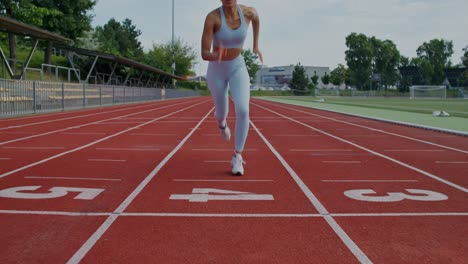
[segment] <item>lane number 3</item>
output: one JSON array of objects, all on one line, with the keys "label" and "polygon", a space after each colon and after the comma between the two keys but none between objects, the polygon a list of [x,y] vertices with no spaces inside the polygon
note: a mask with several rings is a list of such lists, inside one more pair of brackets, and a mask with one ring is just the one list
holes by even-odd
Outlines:
[{"label": "lane number 3", "polygon": [[5,189],[0,191],[0,197],[6,198],[23,199],[49,199],[62,197],[67,195],[70,193],[80,193],[74,197],[74,199],[87,200],[91,200],[97,197],[104,189],[83,188],[69,187],[56,187],[50,188],[47,193],[36,193],[30,192],[38,190],[42,186],[22,186]]},{"label": "lane number 3", "polygon": [[384,196],[377,196],[375,191],[371,189],[360,189],[356,190],[352,190],[346,191],[343,193],[349,198],[361,201],[374,202],[398,202],[404,200],[427,201],[441,201],[446,200],[449,198],[445,195],[437,192],[425,190],[413,189],[406,189],[406,192],[410,194],[395,192],[389,192]]}]

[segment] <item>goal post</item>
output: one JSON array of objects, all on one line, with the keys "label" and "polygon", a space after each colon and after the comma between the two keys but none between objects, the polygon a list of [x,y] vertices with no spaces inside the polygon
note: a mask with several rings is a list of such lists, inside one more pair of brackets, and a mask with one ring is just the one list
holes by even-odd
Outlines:
[{"label": "goal post", "polygon": [[417,86],[410,86],[410,99],[445,99],[447,96],[447,90],[446,86],[428,86],[421,85]]}]

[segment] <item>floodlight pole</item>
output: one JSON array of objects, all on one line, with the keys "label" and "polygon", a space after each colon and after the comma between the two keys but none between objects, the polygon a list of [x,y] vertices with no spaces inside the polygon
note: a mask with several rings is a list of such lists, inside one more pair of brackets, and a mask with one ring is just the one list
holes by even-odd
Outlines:
[{"label": "floodlight pole", "polygon": [[175,62],[175,58],[174,41],[174,12],[175,14],[174,8],[174,4],[175,0],[172,0],[172,74],[175,74],[175,69],[176,67]]}]

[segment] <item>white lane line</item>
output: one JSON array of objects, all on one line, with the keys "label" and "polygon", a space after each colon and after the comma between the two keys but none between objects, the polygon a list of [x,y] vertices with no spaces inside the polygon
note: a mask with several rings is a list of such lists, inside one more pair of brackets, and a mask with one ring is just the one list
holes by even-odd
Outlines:
[{"label": "white lane line", "polygon": [[393,150],[383,150],[386,152],[443,152],[446,150],[420,150],[416,149],[410,150],[412,149],[408,150],[395,149]]},{"label": "white lane line", "polygon": [[[138,186],[122,203],[106,220],[91,236],[67,262],[69,264],[78,264],[85,256],[89,251],[97,242],[102,236],[110,227],[118,217],[130,204],[141,192],[157,174],[167,163],[182,147],[194,133],[197,130],[193,129],[185,137],[153,170]],[[195,128],[200,127],[205,120],[210,116],[214,109],[213,107],[199,122]]]},{"label": "white lane line", "polygon": [[[307,218],[324,217],[324,215],[318,214],[207,214],[185,213],[123,213],[118,215],[121,217],[184,217],[188,218],[191,217],[227,218]],[[438,216],[443,217],[464,216],[468,216],[468,213],[458,212],[442,212],[440,213],[435,212],[431,213],[333,213],[329,216],[342,218],[345,217],[431,217]],[[56,215],[61,216],[84,217],[109,216],[115,214],[108,212],[91,212],[87,213],[81,212],[47,211],[37,211],[15,210],[0,210],[0,214],[29,215]]]},{"label": "white lane line", "polygon": [[88,159],[88,161],[97,162],[126,162],[126,160],[120,160],[104,159]]},{"label": "white lane line", "polygon": [[274,135],[272,136],[279,137],[317,137],[320,135],[302,135],[298,134],[300,135],[296,134],[282,134],[278,135]]},{"label": "white lane line", "polygon": [[348,248],[361,263],[372,263],[371,261],[365,254],[336,222],[333,217],[329,216],[329,213],[322,203],[318,199],[311,191],[298,175],[286,161],[279,153],[271,144],[260,131],[256,129],[256,125],[251,121],[250,122],[251,126],[255,129],[257,133],[275,156],[280,161],[284,168],[288,171],[290,175],[302,191],[307,197],[312,204],[321,215],[325,215],[324,218],[326,221]]},{"label": "white lane line", "polygon": [[62,149],[66,149],[63,147],[1,147],[4,149],[22,149],[39,150],[47,150]]},{"label": "white lane line", "polygon": [[172,181],[179,182],[275,182],[272,180],[212,180],[188,179],[175,179]]},{"label": "white lane line", "polygon": [[256,104],[255,105],[261,108],[276,114],[285,118],[291,121],[309,128],[313,130],[326,135],[337,140],[348,144],[388,160],[407,168],[417,172],[435,180],[443,183],[461,191],[468,193],[468,189],[444,179],[440,177],[410,165],[380,153],[364,147],[344,139],[316,128],[308,125],[296,120]]},{"label": "white lane line", "polygon": [[26,215],[46,215],[67,216],[74,216],[78,217],[89,216],[108,216],[112,214],[110,213],[92,213],[72,212],[51,211],[32,211],[12,210],[0,210],[0,214],[5,214]]},{"label": "white lane line", "polygon": [[342,213],[344,214],[335,213],[331,214],[331,216],[336,217],[423,217],[444,216],[468,216],[468,213],[461,212],[455,213],[449,212],[447,213]]},{"label": "white lane line", "polygon": [[348,183],[357,182],[367,182],[372,183],[370,182],[379,183],[384,183],[395,182],[393,183],[399,182],[403,182],[407,183],[412,182],[418,182],[418,180],[322,180],[322,182],[331,182],[335,183],[340,182]]},{"label": "white lane line", "polygon": [[129,135],[134,136],[177,136],[177,134],[165,134],[149,133],[132,133]]},{"label": "white lane line", "polygon": [[468,164],[468,161],[436,161],[436,163],[441,164]]},{"label": "white lane line", "polygon": [[67,133],[62,133],[60,134],[69,135],[105,135],[106,133],[81,133],[75,132],[77,133],[69,132],[65,132]]},{"label": "white lane line", "polygon": [[96,150],[103,151],[160,151],[160,149],[154,148],[156,149],[152,149],[136,148],[96,148]]},{"label": "white lane line", "polygon": [[322,163],[326,163],[339,164],[359,164],[363,162],[360,161],[322,161]]},{"label": "white lane line", "polygon": [[364,128],[365,128],[371,131],[379,132],[385,134],[394,136],[407,139],[409,140],[418,142],[434,146],[459,152],[463,153],[468,154],[468,150],[464,150],[451,147],[419,139],[399,134],[393,133],[378,129],[370,127],[352,123],[336,119],[315,114],[297,109],[292,108],[272,103],[269,103],[264,101],[265,104],[298,112],[303,113],[321,118],[330,120],[341,123],[347,124],[353,126]]},{"label": "white lane line", "polygon": [[290,151],[295,152],[352,152],[355,150],[347,149],[290,149]]},{"label": "white lane line", "polygon": [[[192,149],[192,151],[204,151],[221,152],[226,152],[228,151],[233,152],[233,149]],[[257,149],[244,149],[244,152],[257,151],[259,150]]]},{"label": "white lane line", "polygon": [[[136,109],[143,108],[153,107],[152,103],[151,105],[146,104],[142,106],[131,107],[122,109],[112,110],[114,111],[112,111],[92,113],[92,114],[81,115],[63,118],[55,119],[44,121],[33,123],[26,124],[12,127],[0,128],[0,130],[3,130],[11,128],[17,128],[35,125],[43,124],[61,121],[86,117],[98,115],[106,114],[124,111],[128,110],[132,110]],[[121,117],[125,117],[130,115],[125,115]]]},{"label": "white lane line", "polygon": [[0,178],[3,178],[10,175],[15,173],[35,166],[49,161],[66,155],[89,147],[95,145],[99,143],[123,134],[134,130],[139,128],[145,125],[166,117],[173,115],[186,110],[197,106],[206,102],[206,100],[203,102],[189,106],[169,114],[144,123],[140,125],[133,127],[127,129],[117,133],[108,136],[92,142],[77,148],[63,152],[45,159],[41,160],[19,168],[2,174],[1,173]]},{"label": "white lane line", "polygon": [[42,177],[28,176],[23,178],[30,179],[51,179],[68,180],[81,180],[98,181],[121,181],[121,179],[114,179],[96,178],[82,178],[64,177]]},{"label": "white lane line", "polygon": [[117,124],[139,124],[142,122],[135,121],[133,122],[101,122],[94,124],[97,125],[102,125]]},{"label": "white lane line", "polygon": [[[20,138],[12,140],[1,142],[0,141],[0,145],[4,145],[10,143],[16,142],[29,139],[61,132],[84,127],[103,122],[120,118],[122,117],[135,115],[158,110],[168,108],[181,104],[185,104],[188,102],[181,102],[183,103],[179,103],[167,106],[152,109],[130,114],[124,116],[120,116],[104,120],[100,120],[95,122],[87,123],[75,126],[57,130],[51,131],[44,133],[40,134],[36,134],[32,136]],[[158,118],[153,120],[153,121],[158,120],[163,118]],[[149,122],[146,122],[142,124],[146,124]]]}]

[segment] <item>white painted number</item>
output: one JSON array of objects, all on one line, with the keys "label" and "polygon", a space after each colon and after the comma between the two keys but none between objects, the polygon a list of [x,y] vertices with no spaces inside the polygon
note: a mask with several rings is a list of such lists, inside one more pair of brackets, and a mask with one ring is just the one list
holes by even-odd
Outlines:
[{"label": "white painted number", "polygon": [[170,196],[170,200],[187,200],[191,202],[207,202],[210,200],[251,200],[249,201],[256,200],[274,200],[274,196],[267,194],[257,194],[244,192],[225,190],[218,189],[200,188],[195,188],[192,190],[192,194],[174,194]]},{"label": "white painted number", "polygon": [[432,191],[425,190],[411,189],[406,189],[407,192],[411,194],[411,195],[403,193],[394,192],[390,192],[385,196],[376,196],[371,194],[376,194],[375,190],[369,189],[361,189],[357,190],[350,190],[343,193],[347,196],[352,199],[363,201],[372,202],[396,202],[404,200],[429,201],[441,201],[449,199],[446,195]]},{"label": "white painted number", "polygon": [[[104,189],[81,188],[69,187],[54,187],[50,189],[48,193],[36,193],[30,192],[38,190],[42,186],[23,186],[19,187],[15,187],[6,189],[0,191],[0,197],[6,198],[25,199],[49,199],[62,197],[68,195],[69,192],[75,192],[80,193],[73,199],[91,200],[97,197]],[[23,192],[27,190],[29,192]]]}]

